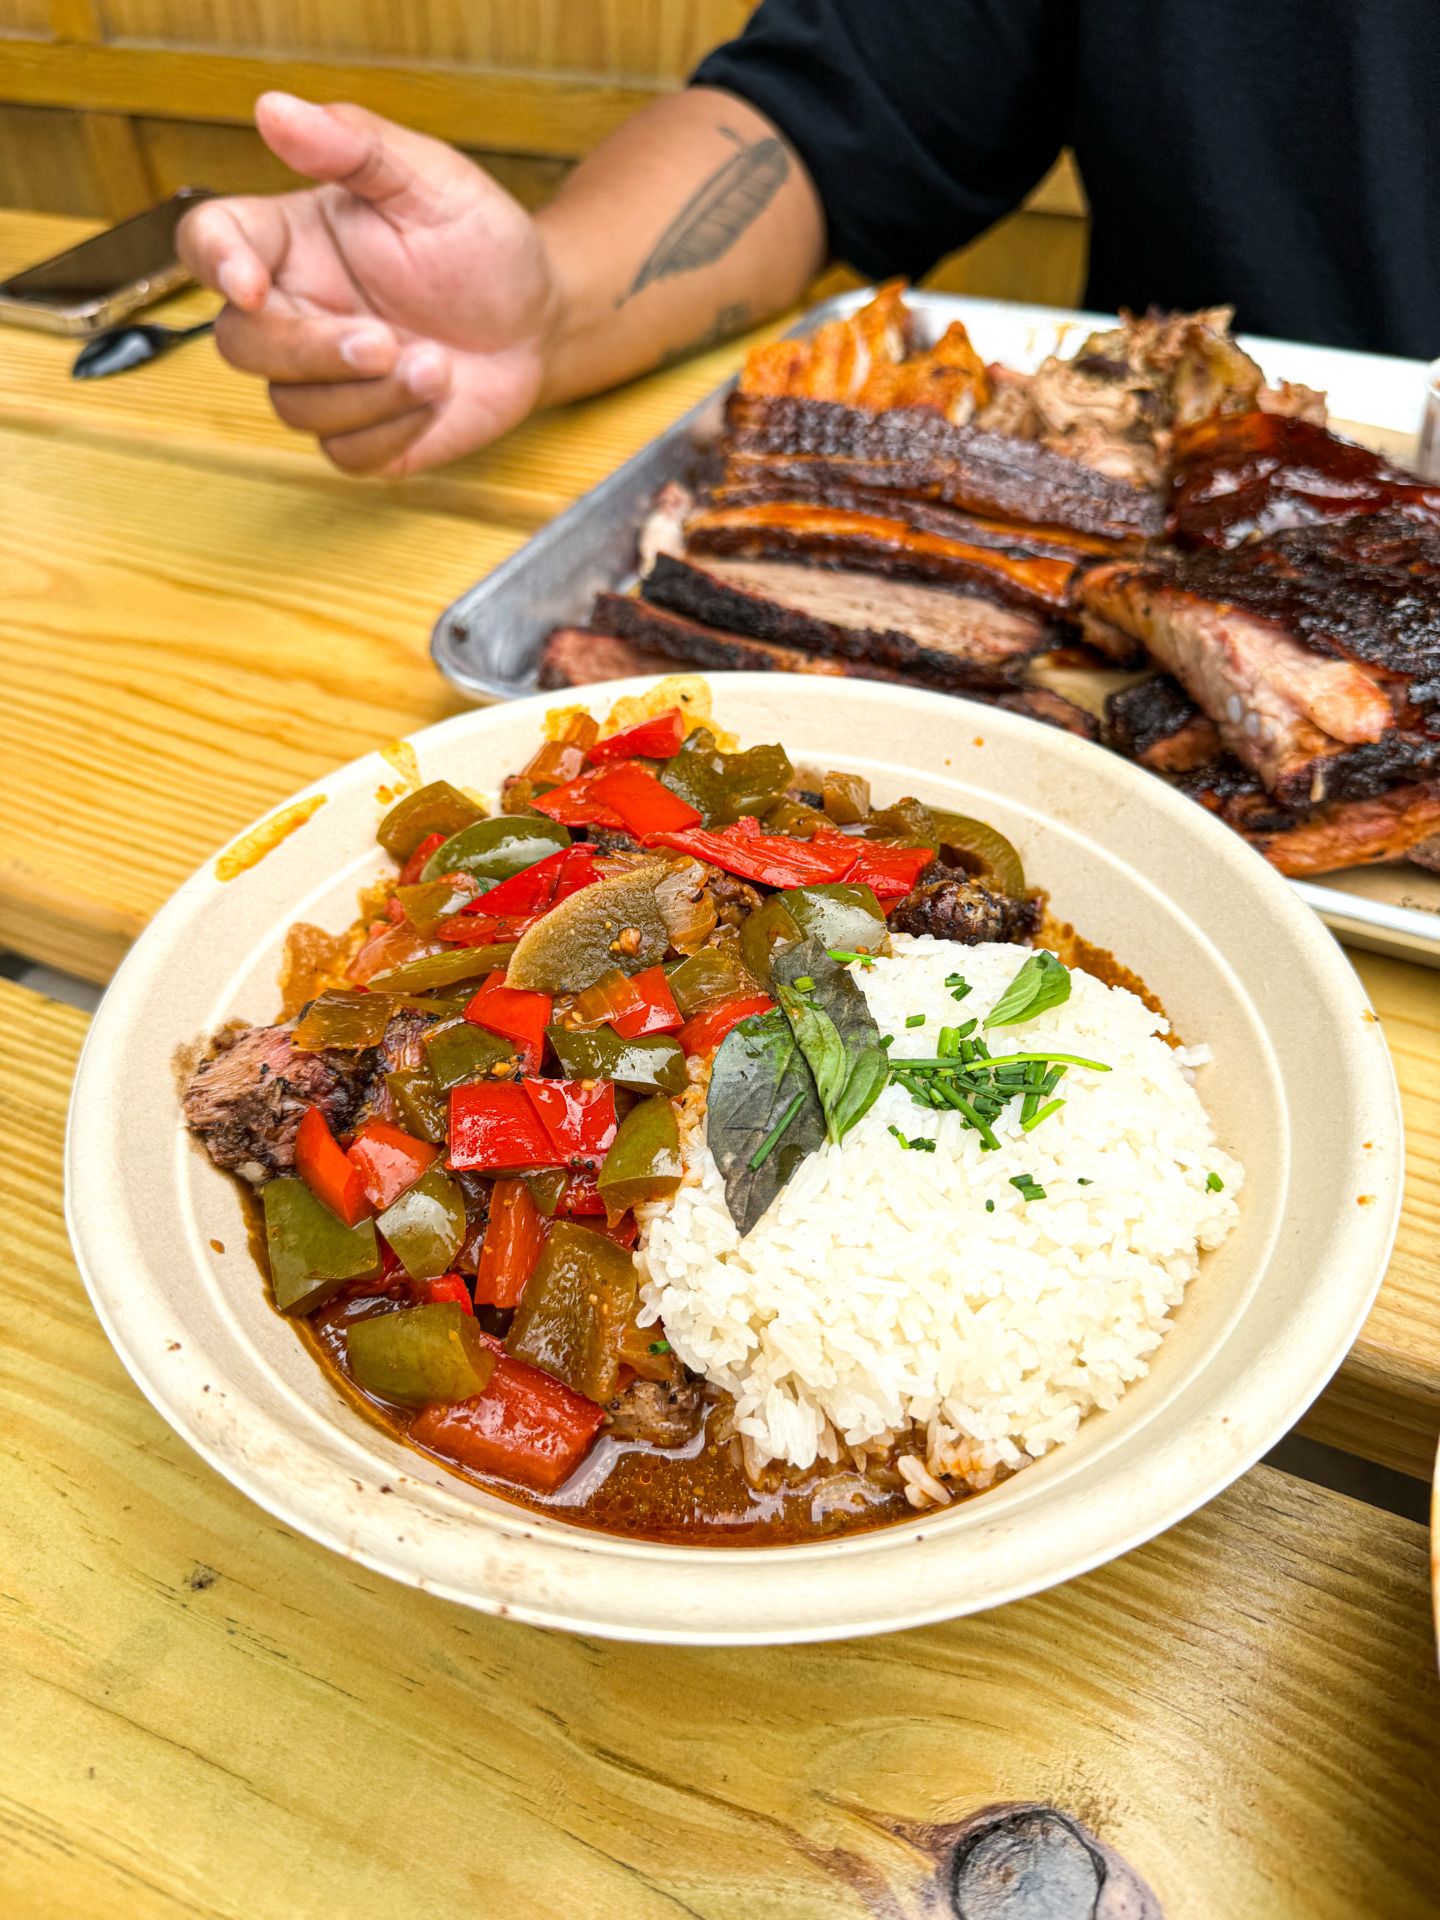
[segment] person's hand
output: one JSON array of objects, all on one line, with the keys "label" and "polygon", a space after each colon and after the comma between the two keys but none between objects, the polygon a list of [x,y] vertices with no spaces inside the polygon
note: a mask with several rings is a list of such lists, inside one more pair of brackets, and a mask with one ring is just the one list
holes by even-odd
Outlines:
[{"label": "person's hand", "polygon": [[315,435],[330,458],[344,470],[402,476],[484,444],[524,418],[539,397],[558,302],[550,266],[535,225],[520,204],[455,149],[350,105],[321,107],[271,92],[257,101],[256,122],[269,147],[292,168],[324,185],[279,197],[214,199],[190,211],[179,230],[180,257],[199,280],[227,298],[215,328],[218,348],[234,366],[268,379],[274,409],[287,424]]}]

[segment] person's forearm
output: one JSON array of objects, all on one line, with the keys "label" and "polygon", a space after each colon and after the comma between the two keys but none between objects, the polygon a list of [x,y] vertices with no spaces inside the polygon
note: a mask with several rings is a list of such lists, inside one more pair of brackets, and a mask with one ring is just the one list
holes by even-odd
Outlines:
[{"label": "person's forearm", "polygon": [[762,115],[732,95],[695,87],[660,102],[621,127],[576,170],[553,203],[536,216],[555,276],[556,302],[542,401],[552,403],[592,393],[758,322],[793,302],[824,262],[825,225],[817,195],[799,159]]}]

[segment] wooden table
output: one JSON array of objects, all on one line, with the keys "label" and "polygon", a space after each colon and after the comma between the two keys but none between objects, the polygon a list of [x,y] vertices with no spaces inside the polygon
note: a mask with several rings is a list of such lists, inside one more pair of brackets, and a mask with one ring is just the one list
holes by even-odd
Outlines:
[{"label": "wooden table", "polygon": [[[741,359],[741,341],[605,397],[537,417],[491,449],[400,487],[346,479],[274,419],[259,383],[231,372],[203,340],[150,367],[106,382],[76,384],[68,377],[73,344],[0,326],[0,762],[6,776],[0,819],[0,944],[95,982],[107,980],[129,944],[183,878],[246,823],[328,769],[463,705],[427,663],[428,632],[442,607],[548,518],[715,386]],[[1344,1368],[1303,1425],[1308,1433],[1412,1474],[1430,1476],[1440,1420],[1440,974],[1358,953],[1353,956],[1392,1044],[1406,1102],[1410,1166],[1399,1246],[1377,1306]],[[90,231],[86,222],[0,213],[0,275]],[[197,290],[172,303],[180,319],[213,311],[214,299]]]},{"label": "wooden table", "polygon": [[[84,1016],[0,982],[0,1189],[8,1255],[0,1298],[0,1436],[8,1467],[0,1514],[1,1910],[37,1920],[195,1914],[262,1920],[419,1912],[735,1916],[918,1915],[928,1872],[914,1830],[996,1800],[1047,1798],[1088,1820],[1152,1880],[1172,1920],[1440,1914],[1432,1789],[1440,1748],[1423,1530],[1264,1469],[1146,1549],[1047,1596],[952,1626],[835,1647],[738,1653],[622,1648],[485,1619],[366,1574],[275,1524],[214,1475],[154,1415],[120,1369],[81,1293],[61,1222],[59,1143]],[[71,345],[0,328],[0,944],[100,982],[178,881],[247,821],[329,767],[457,709],[424,655],[432,619],[455,594],[731,369],[739,346],[526,426],[498,447],[403,489],[346,481],[273,421],[258,387],[227,372],[206,343],[114,383],[71,384]],[[1375,1313],[1306,1430],[1412,1472],[1426,1471],[1440,1417],[1436,976],[1355,955],[1390,1038],[1406,1094],[1412,1169],[1401,1241]],[[0,215],[0,272],[64,243],[79,224]]]},{"label": "wooden table", "polygon": [[444,1920],[502,1913],[609,1920],[918,1919],[931,1870],[915,1831],[997,1801],[1046,1799],[1088,1821],[1151,1882],[1171,1920],[1419,1920],[1440,1914],[1440,1714],[1423,1529],[1263,1467],[1150,1546],[1038,1598],[943,1627],[817,1648],[727,1651],[625,1647],[490,1619],[367,1573],[274,1522],[210,1471],[155,1415],[126,1377],[88,1308],[65,1241],[59,1174],[66,1097],[86,1017],[0,982],[0,1198],[8,1233],[0,1312],[0,1436],[7,1467],[0,1509],[0,1910],[21,1920],[388,1920],[402,1910]]}]

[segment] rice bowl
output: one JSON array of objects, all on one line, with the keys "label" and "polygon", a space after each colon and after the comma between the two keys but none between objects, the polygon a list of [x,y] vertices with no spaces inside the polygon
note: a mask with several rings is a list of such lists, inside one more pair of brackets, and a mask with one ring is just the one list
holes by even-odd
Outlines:
[{"label": "rice bowl", "polygon": [[[255,868],[227,885],[207,865],[165,908],[118,973],[92,1028],[77,1080],[67,1152],[67,1217],[81,1269],[107,1335],[151,1401],[207,1462],[287,1525],[367,1567],[471,1607],[604,1636],[702,1645],[805,1641],[897,1629],[985,1608],[1073,1577],[1150,1537],[1218,1493],[1291,1427],[1344,1356],[1370,1307],[1393,1240],[1402,1173],[1400,1114],[1386,1045],[1345,957],[1278,879],[1192,804],[1094,748],[1005,715],[904,689],[738,675],[725,681],[726,715],[751,738],[776,736],[900,791],[993,819],[1027,856],[1044,839],[1053,850],[1054,907],[1140,969],[1185,1037],[1214,1047],[1197,1083],[1221,1143],[1248,1169],[1244,1205],[1139,1378],[1111,1410],[987,1493],[848,1540],[723,1556],[584,1532],[467,1486],[380,1432],[341,1400],[257,1290],[236,1192],[177,1125],[172,1059],[197,1031],[268,1017],[286,929],[298,917],[342,925],[378,865],[371,837],[388,764],[373,754],[314,786],[315,815]],[[529,748],[542,701],[463,714],[412,739],[425,775],[490,785]]]}]

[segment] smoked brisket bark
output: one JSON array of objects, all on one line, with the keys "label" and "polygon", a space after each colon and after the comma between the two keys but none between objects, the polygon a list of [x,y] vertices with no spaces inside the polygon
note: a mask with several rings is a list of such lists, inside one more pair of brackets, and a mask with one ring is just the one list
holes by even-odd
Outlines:
[{"label": "smoked brisket bark", "polygon": [[743,508],[703,508],[686,522],[687,553],[741,558],[790,560],[876,572],[893,578],[977,593],[1000,602],[1053,617],[1066,614],[1077,569],[1070,558],[1014,554],[914,528],[901,518],[839,511],[801,503],[777,501]]},{"label": "smoked brisket bark", "polygon": [[1137,538],[1118,539],[1056,526],[1022,525],[965,511],[932,499],[914,497],[848,479],[842,466],[814,456],[759,456],[733,453],[727,458],[720,483],[709,492],[706,505],[717,507],[748,507],[780,500],[899,519],[918,530],[935,533],[983,547],[994,547],[1013,555],[1083,560],[1123,557],[1141,550],[1145,543]]},{"label": "smoked brisket bark", "polygon": [[1311,421],[1258,410],[1238,415],[1218,415],[1178,429],[1175,434],[1168,529],[1180,545],[1226,547],[1311,523],[1396,509],[1417,520],[1440,526],[1440,488]]},{"label": "smoked brisket bark", "polygon": [[[1401,686],[1393,701],[1371,673],[1345,657],[1327,656],[1296,638],[1280,620],[1255,613],[1239,602],[1244,586],[1244,566],[1222,581],[1213,567],[1199,580],[1182,560],[1139,567],[1118,565],[1095,568],[1080,583],[1079,598],[1100,621],[1138,638],[1214,722],[1224,745],[1288,807],[1316,806],[1332,800],[1369,798],[1395,782],[1440,771],[1440,738],[1417,727]],[[1221,567],[1234,556],[1208,556]]]},{"label": "smoked brisket bark", "polygon": [[978,597],[841,570],[807,567],[785,562],[717,559],[705,564],[662,554],[640,587],[644,600],[718,629],[819,656],[874,663],[938,688],[1005,687],[1019,681],[1030,659],[1056,643],[1049,621]]},{"label": "smoked brisket bark", "polygon": [[741,454],[816,455],[831,463],[837,474],[857,483],[930,498],[983,515],[1036,524],[1061,526],[1115,538],[1158,535],[1164,525],[1164,501],[1156,491],[1138,488],[1038,444],[971,426],[955,426],[935,412],[920,408],[899,408],[873,413],[827,401],[735,392],[726,403],[728,447]]}]

